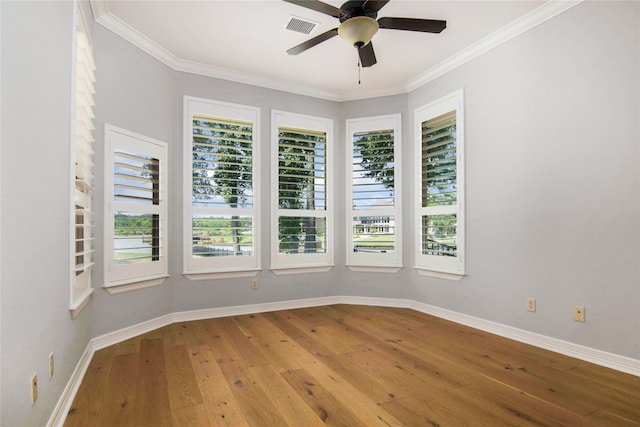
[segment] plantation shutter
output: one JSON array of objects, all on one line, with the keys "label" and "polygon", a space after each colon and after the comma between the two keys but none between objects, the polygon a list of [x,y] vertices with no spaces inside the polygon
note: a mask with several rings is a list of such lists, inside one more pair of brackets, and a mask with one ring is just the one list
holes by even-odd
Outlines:
[{"label": "plantation shutter", "polygon": [[401,235],[401,176],[395,172],[400,170],[401,156],[401,114],[350,119],[346,120],[347,142],[347,157],[346,162],[348,179],[346,183],[347,205],[345,210],[347,235],[346,262],[348,268],[357,271],[396,272],[402,265],[402,245],[398,243]]},{"label": "plantation shutter", "polygon": [[457,199],[457,151],[456,128],[456,111],[454,110],[422,123],[422,180],[423,184],[422,207],[454,205]]},{"label": "plantation shutter", "polygon": [[279,127],[278,139],[278,204],[281,209],[326,210],[326,133],[307,130]]},{"label": "plantation shutter", "polygon": [[[114,261],[118,264],[125,264],[143,262],[156,261],[160,260],[160,218],[158,205],[160,204],[160,181],[159,176],[160,160],[149,156],[125,151],[121,148],[114,148],[114,202],[118,202],[117,206],[119,211],[114,213]],[[132,212],[131,204],[144,205],[141,212]]]},{"label": "plantation shutter", "polygon": [[278,224],[279,253],[290,254],[308,254],[327,253],[326,239],[326,218],[323,212],[326,211],[326,174],[327,170],[326,151],[326,132],[279,126],[278,131],[278,205],[279,209]]},{"label": "plantation shutter", "polygon": [[192,127],[193,131],[192,156],[193,183],[192,188],[194,206],[243,208],[253,206],[252,185],[253,181],[252,170],[253,148],[252,144],[253,134],[252,123],[248,122],[194,115]]},{"label": "plantation shutter", "polygon": [[255,254],[254,239],[255,220],[252,214],[255,206],[253,166],[254,156],[253,136],[254,132],[253,123],[249,121],[226,119],[195,114],[192,118],[192,256],[196,258],[253,256]]},{"label": "plantation shutter", "polygon": [[442,277],[459,280],[465,272],[465,219],[464,198],[464,126],[463,91],[460,90],[416,110],[416,139],[418,146],[416,161],[417,170],[421,172],[416,181],[417,186],[416,199],[416,267],[420,273],[428,275],[446,273]]},{"label": "plantation shutter", "polygon": [[[457,200],[457,150],[456,127],[456,110],[446,113],[422,123],[422,148],[421,152],[422,166],[422,206],[428,208],[456,206]],[[453,257],[457,256],[457,214],[445,208],[436,213],[431,213],[427,209],[427,215],[422,216],[422,254],[429,255]]]},{"label": "plantation shutter", "polygon": [[352,189],[354,210],[364,210],[388,207],[393,207],[395,203],[394,178],[394,134],[393,129],[379,131],[361,132],[354,134],[353,139],[352,173],[353,185]]},{"label": "plantation shutter", "polygon": [[[75,92],[75,122],[74,145],[75,193],[74,199],[75,225],[75,275],[78,276],[89,269],[94,264],[93,257],[94,248],[93,241],[93,222],[91,206],[91,199],[93,191],[93,145],[94,139],[92,133],[94,129],[93,120],[94,95],[95,69],[90,41],[87,34],[79,28],[76,34],[76,69]],[[84,288],[88,288],[89,284],[86,277]]]},{"label": "plantation shutter", "polygon": [[104,232],[106,244],[105,257],[104,287],[110,294],[158,284],[167,276],[168,255],[167,224],[167,144],[157,140],[105,123],[105,160],[111,166],[105,169],[105,182],[109,184],[105,189],[105,228]]}]

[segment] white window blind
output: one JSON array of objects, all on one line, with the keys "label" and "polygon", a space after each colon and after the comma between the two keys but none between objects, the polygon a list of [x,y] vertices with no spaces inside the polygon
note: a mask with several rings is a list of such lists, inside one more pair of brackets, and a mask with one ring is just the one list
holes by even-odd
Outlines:
[{"label": "white window blind", "polygon": [[165,143],[110,125],[105,125],[106,158],[111,166],[106,172],[105,182],[111,183],[105,194],[105,206],[107,210],[105,217],[105,237],[107,241],[107,247],[105,251],[105,288],[143,283],[160,283],[162,278],[167,276],[167,236],[166,220],[167,214],[166,191],[166,157],[167,147]]},{"label": "white window blind", "polygon": [[257,245],[257,214],[256,162],[257,150],[256,140],[258,109],[192,98],[187,98],[185,102],[185,125],[189,133],[185,137],[188,154],[185,150],[185,159],[188,159],[189,183],[188,217],[190,222],[187,235],[190,240],[184,243],[189,249],[185,259],[185,274],[192,274],[255,271],[259,268]]},{"label": "white window blind", "polygon": [[348,167],[347,173],[351,178],[348,182],[347,194],[350,195],[347,212],[348,230],[347,265],[376,268],[385,267],[394,267],[390,271],[395,271],[402,265],[401,246],[399,241],[401,216],[400,211],[401,177],[396,172],[400,164],[400,115],[347,120],[347,142],[351,156],[347,159]]},{"label": "white window blind", "polygon": [[160,200],[159,159],[139,154],[126,152],[116,147],[114,154],[114,201],[125,208],[130,204],[144,204],[147,212],[137,213],[120,210],[114,213],[114,236],[113,259],[116,264],[128,264],[142,262],[151,262],[160,260],[160,219],[159,210]]},{"label": "white window blind", "polygon": [[462,92],[455,94],[427,106],[417,112],[419,151],[420,152],[418,170],[420,171],[419,196],[420,203],[418,219],[418,244],[417,266],[447,273],[464,274],[464,250],[463,169]]},{"label": "white window blind", "polygon": [[94,237],[92,207],[91,201],[93,190],[93,146],[94,140],[93,136],[95,67],[90,39],[81,10],[77,7],[76,14],[74,82],[75,86],[73,105],[74,128],[72,143],[73,175],[74,173],[72,215],[74,224],[72,236],[73,270],[73,276],[70,294],[70,308],[74,316],[83,307],[92,291],[91,282],[91,269],[94,264]]},{"label": "white window blind", "polygon": [[328,265],[331,261],[330,221],[329,210],[330,209],[328,180],[330,171],[329,146],[330,132],[330,123],[324,119],[320,119],[288,113],[274,112],[272,116],[273,126],[273,143],[274,161],[278,163],[273,173],[275,220],[272,236],[272,267],[276,269],[281,268],[293,268],[309,266]]}]

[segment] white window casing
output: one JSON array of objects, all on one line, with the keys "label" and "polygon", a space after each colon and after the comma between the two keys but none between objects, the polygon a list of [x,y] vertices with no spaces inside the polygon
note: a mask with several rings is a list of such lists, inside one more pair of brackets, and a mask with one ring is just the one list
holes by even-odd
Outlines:
[{"label": "white window casing", "polygon": [[415,110],[416,142],[415,184],[416,216],[415,224],[416,236],[415,247],[416,263],[415,268],[422,274],[459,281],[465,274],[464,148],[464,124],[463,91],[460,90]]},{"label": "white window casing", "polygon": [[184,215],[183,272],[190,280],[198,280],[253,276],[261,269],[260,258],[260,187],[259,183],[260,135],[260,108],[252,107],[186,96],[184,100]]},{"label": "white window casing", "polygon": [[332,160],[333,120],[274,110],[271,115],[271,210],[271,269],[276,274],[284,274],[328,271],[333,265],[333,164]]},{"label": "white window casing", "polygon": [[104,254],[105,258],[104,287],[109,293],[116,293],[143,288],[160,284],[168,276],[167,217],[167,144],[157,140],[107,124],[105,128],[105,187]]},{"label": "white window casing", "polygon": [[94,262],[94,223],[91,200],[93,192],[93,170],[94,140],[93,133],[95,81],[95,64],[93,59],[92,44],[80,6],[76,4],[74,18],[75,25],[74,38],[72,92],[72,129],[70,157],[72,166],[71,187],[72,200],[71,211],[71,234],[70,238],[71,266],[70,311],[74,318],[86,304],[93,290],[91,282],[91,273]]},{"label": "white window casing", "polygon": [[402,267],[401,217],[402,195],[401,176],[401,114],[389,115],[346,120],[346,192],[347,196],[346,217],[346,264],[351,270],[362,271],[396,272]]}]

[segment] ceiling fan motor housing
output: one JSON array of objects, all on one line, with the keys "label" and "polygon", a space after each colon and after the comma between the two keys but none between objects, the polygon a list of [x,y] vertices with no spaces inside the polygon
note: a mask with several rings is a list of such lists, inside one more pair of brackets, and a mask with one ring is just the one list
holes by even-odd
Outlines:
[{"label": "ceiling fan motor housing", "polygon": [[340,8],[347,13],[342,15],[339,18],[340,22],[342,23],[351,18],[359,16],[365,16],[371,18],[375,20],[378,14],[377,11],[363,8],[365,1],[359,0],[352,0],[344,3]]}]

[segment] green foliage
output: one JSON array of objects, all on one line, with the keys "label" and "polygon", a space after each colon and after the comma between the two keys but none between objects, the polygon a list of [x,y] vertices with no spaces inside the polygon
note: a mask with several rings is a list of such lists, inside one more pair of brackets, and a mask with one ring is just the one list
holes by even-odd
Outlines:
[{"label": "green foliage", "polygon": [[390,189],[394,189],[394,142],[393,131],[380,131],[357,134],[353,139],[354,155],[361,155],[360,167],[365,171],[364,176],[375,180]]},{"label": "green foliage", "polygon": [[[314,209],[308,203],[312,203],[313,199],[312,195],[315,177],[314,161],[316,154],[316,143],[324,144],[325,138],[322,136],[279,130],[279,207],[283,209]],[[302,202],[307,199],[307,205]]]},{"label": "green foliage", "polygon": [[151,235],[153,228],[153,214],[132,215],[119,212],[115,214],[114,221],[114,234],[117,236],[124,236]]},{"label": "green foliage", "polygon": [[252,185],[252,127],[212,122],[200,120],[193,120],[194,137],[193,162],[193,199],[208,201],[214,196],[222,196],[226,204],[233,208],[246,206]]}]

